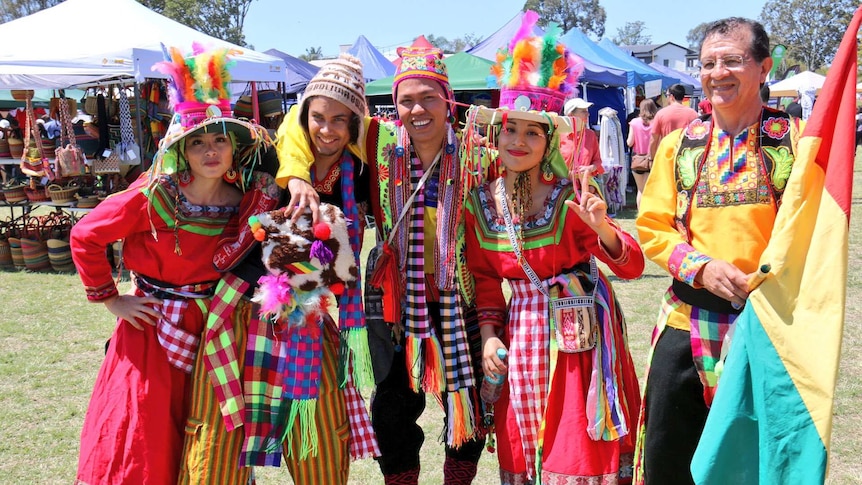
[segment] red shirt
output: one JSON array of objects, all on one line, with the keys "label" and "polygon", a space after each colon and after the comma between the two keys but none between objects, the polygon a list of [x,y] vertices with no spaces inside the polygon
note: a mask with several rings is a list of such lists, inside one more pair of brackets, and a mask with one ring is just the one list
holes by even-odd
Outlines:
[{"label": "red shirt", "polygon": [[579,142],[575,133],[568,133],[560,137],[560,153],[567,162],[574,159],[574,167],[592,165],[596,167],[594,175],[600,175],[604,173],[597,135],[592,129],[586,128],[583,134],[583,143],[580,151],[575,158],[574,153]]}]

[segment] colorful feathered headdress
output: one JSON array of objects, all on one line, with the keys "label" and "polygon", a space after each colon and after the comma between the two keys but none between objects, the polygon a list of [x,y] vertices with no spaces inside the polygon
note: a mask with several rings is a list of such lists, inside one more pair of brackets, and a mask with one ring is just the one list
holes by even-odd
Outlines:
[{"label": "colorful feathered headdress", "polygon": [[225,48],[208,49],[194,42],[191,55],[184,55],[179,48],[162,46],[165,60],[154,65],[153,69],[169,77],[168,91],[171,108],[174,114],[165,135],[161,141],[153,168],[153,175],[173,174],[184,169],[181,140],[194,133],[229,133],[235,145],[235,160],[239,168],[253,164],[259,157],[259,149],[272,144],[267,131],[256,123],[232,118],[230,82],[231,78],[230,69],[236,64],[230,57],[238,53],[235,49]]},{"label": "colorful feathered headdress", "polygon": [[539,17],[534,11],[527,11],[524,15],[521,27],[511,40],[507,49],[499,49],[497,56],[497,61],[491,70],[501,89],[500,107],[523,112],[548,113],[561,113],[566,99],[577,94],[577,82],[583,70],[583,60],[571,52],[558,40],[562,32],[557,24],[551,23],[548,27],[544,36],[534,36],[533,30]]}]

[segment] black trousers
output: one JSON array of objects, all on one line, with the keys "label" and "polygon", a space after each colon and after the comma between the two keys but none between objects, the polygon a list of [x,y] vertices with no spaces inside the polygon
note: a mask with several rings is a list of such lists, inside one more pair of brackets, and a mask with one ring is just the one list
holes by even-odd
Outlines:
[{"label": "black trousers", "polygon": [[[403,346],[400,350],[395,352],[391,369],[386,378],[378,384],[371,405],[371,413],[372,425],[376,434],[381,453],[380,457],[376,458],[384,475],[395,474],[418,468],[420,464],[419,455],[424,439],[424,432],[417,422],[425,407],[425,394],[413,392],[410,388]],[[480,438],[469,441],[457,448],[446,446],[446,456],[456,460],[478,462],[484,445],[484,440]],[[435,325],[439,330],[439,304],[429,303],[429,313]],[[470,338],[471,352],[475,357],[476,339]],[[475,378],[480,382],[480,372]]]},{"label": "black trousers", "polygon": [[659,338],[654,351],[647,380],[645,400],[645,410],[647,415],[644,456],[644,473],[646,485],[659,485],[694,484],[690,471],[690,463],[703,430],[708,410],[703,398],[703,386],[694,365],[689,332],[667,327]]}]

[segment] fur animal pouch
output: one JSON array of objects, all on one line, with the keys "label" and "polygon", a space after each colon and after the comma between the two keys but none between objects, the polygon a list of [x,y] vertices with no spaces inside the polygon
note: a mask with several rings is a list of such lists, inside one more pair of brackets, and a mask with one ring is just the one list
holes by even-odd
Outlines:
[{"label": "fur animal pouch", "polygon": [[304,213],[294,222],[280,210],[276,210],[253,216],[249,220],[253,234],[262,246],[262,260],[269,273],[261,278],[253,300],[261,305],[261,317],[295,326],[303,326],[307,322],[316,321],[321,314],[325,312],[329,297],[341,294],[347,285],[355,285],[359,271],[349,241],[345,216],[338,207],[328,204],[320,204],[320,222],[313,225],[311,212]]}]

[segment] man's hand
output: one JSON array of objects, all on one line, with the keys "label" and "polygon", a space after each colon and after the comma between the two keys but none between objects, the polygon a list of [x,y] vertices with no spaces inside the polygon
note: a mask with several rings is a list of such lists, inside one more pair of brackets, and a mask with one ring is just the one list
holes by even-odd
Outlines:
[{"label": "man's hand", "polygon": [[312,215],[313,223],[319,222],[319,210],[320,200],[319,195],[315,190],[311,184],[299,178],[290,178],[288,182],[287,187],[292,197],[284,210],[285,216],[291,216],[292,221],[296,221],[305,212],[305,208],[310,208]]},{"label": "man's hand", "polygon": [[712,293],[729,301],[736,306],[741,308],[747,298],[749,293],[748,286],[749,275],[745,273],[731,263],[721,260],[712,260],[703,266],[694,280]]}]

